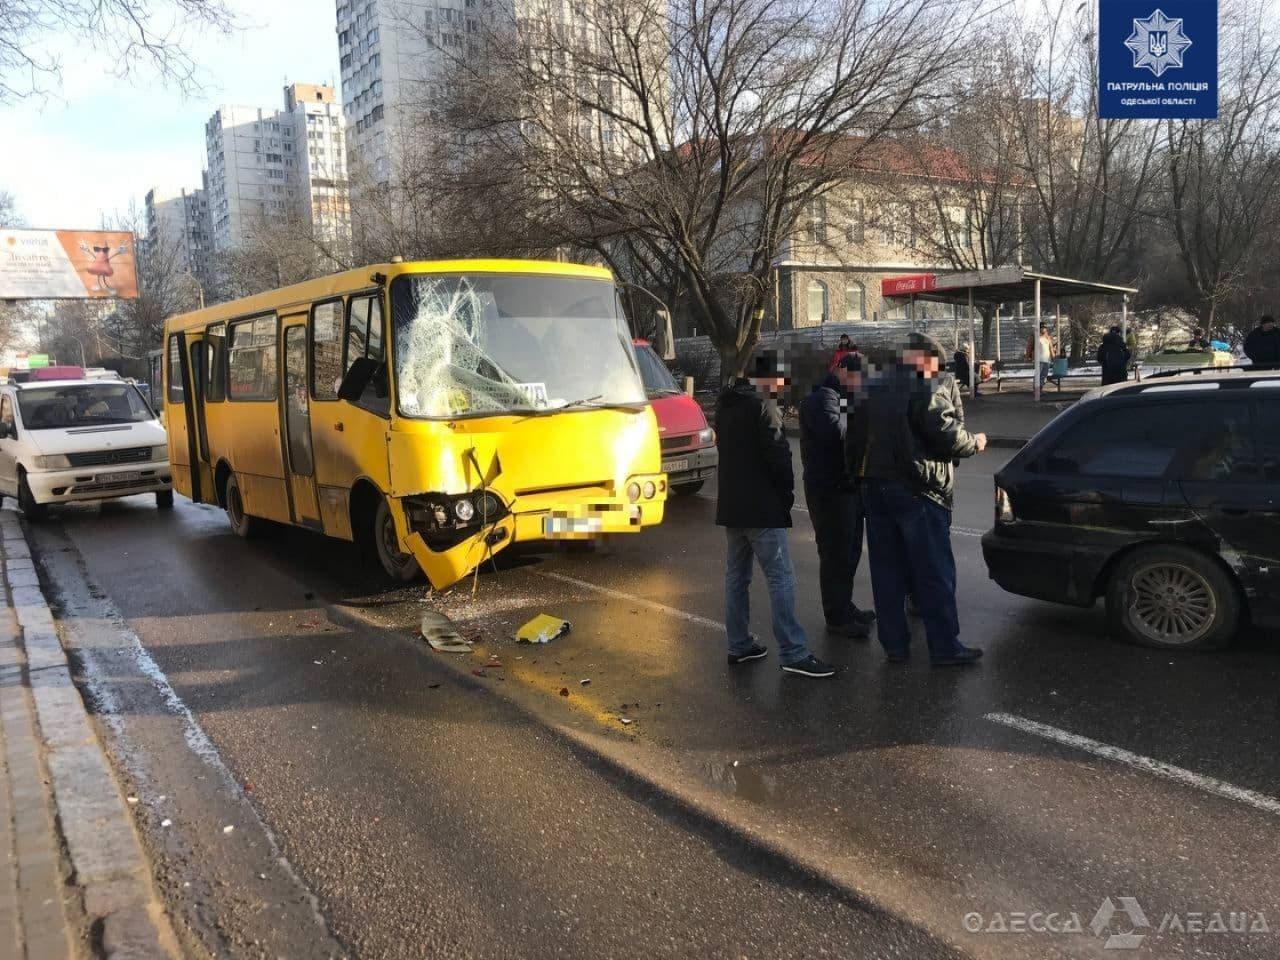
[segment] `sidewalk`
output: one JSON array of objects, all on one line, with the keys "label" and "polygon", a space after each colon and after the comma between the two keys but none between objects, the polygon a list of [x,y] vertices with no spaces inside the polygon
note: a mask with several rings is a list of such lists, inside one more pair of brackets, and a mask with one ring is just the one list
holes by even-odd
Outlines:
[{"label": "sidewalk", "polygon": [[0,509],[0,558],[5,572],[0,592],[6,602],[0,612],[0,957],[31,960],[92,957],[114,960],[176,957],[175,942],[151,889],[150,870],[121,795],[72,678],[16,512]]}]

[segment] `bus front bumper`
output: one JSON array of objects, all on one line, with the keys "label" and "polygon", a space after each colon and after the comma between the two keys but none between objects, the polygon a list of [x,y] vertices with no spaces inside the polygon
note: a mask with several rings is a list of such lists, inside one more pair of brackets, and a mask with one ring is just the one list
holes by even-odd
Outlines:
[{"label": "bus front bumper", "polygon": [[587,540],[612,534],[633,533],[662,521],[665,499],[653,499],[633,504],[626,502],[601,502],[516,512],[488,525],[467,540],[443,550],[431,548],[421,534],[414,532],[403,538],[406,529],[402,510],[396,510],[396,521],[402,532],[402,540],[417,560],[434,588],[443,589],[460,580],[485,560],[515,543],[564,540]]}]

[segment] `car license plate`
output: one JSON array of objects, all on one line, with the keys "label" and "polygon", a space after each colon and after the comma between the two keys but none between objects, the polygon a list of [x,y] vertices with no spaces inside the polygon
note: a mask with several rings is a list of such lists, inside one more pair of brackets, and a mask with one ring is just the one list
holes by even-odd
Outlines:
[{"label": "car license plate", "polygon": [[689,470],[689,463],[688,459],[680,459],[663,462],[662,466],[663,472],[668,474],[683,472]]},{"label": "car license plate", "polygon": [[141,479],[141,473],[138,471],[125,471],[99,476],[99,482],[116,482],[135,481]]},{"label": "car license plate", "polygon": [[599,516],[581,516],[577,517],[563,516],[545,516],[543,522],[544,534],[549,536],[573,534],[586,534],[599,533],[603,531],[603,518]]}]

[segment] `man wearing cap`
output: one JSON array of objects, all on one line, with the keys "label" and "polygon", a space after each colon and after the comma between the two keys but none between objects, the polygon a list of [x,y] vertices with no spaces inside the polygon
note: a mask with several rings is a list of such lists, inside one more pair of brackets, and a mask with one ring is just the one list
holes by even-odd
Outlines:
[{"label": "man wearing cap", "polygon": [[726,627],[729,665],[738,665],[765,658],[769,651],[749,633],[749,596],[753,559],[759,564],[766,579],[772,616],[772,627],[783,671],[805,677],[832,677],[836,669],[813,656],[808,650],[806,636],[795,615],[795,579],[787,541],[794,495],[792,458],[776,399],[786,387],[787,375],[777,356],[767,351],[754,358],[748,378],[738,378],[722,391],[717,401],[715,423],[719,460],[716,523],[726,528],[727,560],[725,579]]},{"label": "man wearing cap", "polygon": [[1244,344],[1244,352],[1254,365],[1270,367],[1280,366],[1280,329],[1271,315],[1263,315],[1254,329],[1246,338]]},{"label": "man wearing cap", "polygon": [[801,459],[803,463],[806,504],[813,525],[819,560],[819,584],[828,633],[866,640],[876,614],[859,610],[852,600],[853,581],[862,553],[864,521],[861,499],[846,470],[844,453],[848,406],[857,403],[862,389],[862,357],[850,352],[801,402],[799,413]]},{"label": "man wearing cap", "polygon": [[873,385],[866,403],[860,404],[849,430],[847,449],[850,473],[858,479],[867,516],[867,537],[879,639],[891,663],[905,663],[909,656],[910,635],[904,609],[906,594],[911,593],[925,628],[931,661],[936,666],[973,664],[983,652],[960,643],[956,595],[956,568],[950,540],[955,462],[986,449],[986,435],[966,430],[961,398],[953,376],[941,373],[944,355],[940,343],[925,334],[912,333],[889,370]]}]

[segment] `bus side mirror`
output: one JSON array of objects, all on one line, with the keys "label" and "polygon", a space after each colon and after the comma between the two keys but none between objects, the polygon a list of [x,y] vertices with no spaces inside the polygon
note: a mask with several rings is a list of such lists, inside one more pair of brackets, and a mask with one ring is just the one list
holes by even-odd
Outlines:
[{"label": "bus side mirror", "polygon": [[350,402],[355,402],[359,400],[380,366],[379,362],[367,357],[361,357],[354,360],[348,369],[342,380],[338,390],[338,398]]},{"label": "bus side mirror", "polygon": [[659,356],[665,361],[670,361],[676,359],[675,342],[671,315],[667,309],[661,308],[655,311],[656,330],[654,347]]}]

